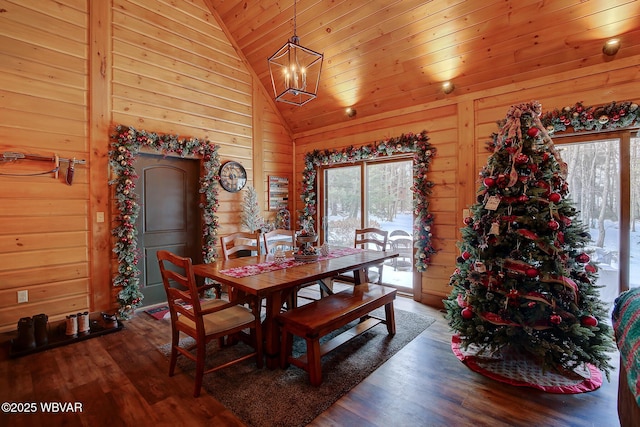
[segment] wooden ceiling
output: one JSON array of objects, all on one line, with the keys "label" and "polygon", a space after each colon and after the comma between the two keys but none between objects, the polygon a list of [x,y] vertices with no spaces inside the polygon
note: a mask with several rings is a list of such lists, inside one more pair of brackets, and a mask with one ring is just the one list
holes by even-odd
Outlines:
[{"label": "wooden ceiling", "polygon": [[[430,102],[445,98],[525,81],[542,75],[563,72],[640,54],[640,0],[442,0],[298,0],[296,22],[301,45],[324,54],[318,98],[301,107],[277,102],[278,109],[295,135],[351,120],[345,113],[346,107],[353,106],[361,118]],[[217,13],[235,43],[241,50],[269,94],[273,94],[267,59],[293,35],[294,0],[204,0],[212,12]],[[612,37],[620,38],[622,47],[614,57],[605,56],[602,52],[603,42]],[[448,96],[442,92],[442,83],[448,79],[454,83],[455,91]]]}]

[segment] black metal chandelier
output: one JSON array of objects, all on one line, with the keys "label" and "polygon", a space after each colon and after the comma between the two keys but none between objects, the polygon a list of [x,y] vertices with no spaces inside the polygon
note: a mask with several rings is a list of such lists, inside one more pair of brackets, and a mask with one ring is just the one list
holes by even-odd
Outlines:
[{"label": "black metal chandelier", "polygon": [[294,15],[293,19],[294,27],[293,36],[278,51],[268,58],[269,70],[274,91],[275,100],[299,106],[303,105],[316,98],[318,89],[323,59],[323,55],[300,45],[299,38],[296,33],[296,0],[294,0]]}]

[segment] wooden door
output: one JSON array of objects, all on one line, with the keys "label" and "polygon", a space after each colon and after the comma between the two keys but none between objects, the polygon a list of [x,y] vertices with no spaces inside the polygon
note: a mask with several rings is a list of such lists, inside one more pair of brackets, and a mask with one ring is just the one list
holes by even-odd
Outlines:
[{"label": "wooden door", "polygon": [[156,255],[158,250],[167,250],[181,256],[190,256],[194,263],[201,263],[201,214],[199,206],[199,180],[200,162],[196,160],[145,154],[141,154],[136,161],[136,171],[139,177],[136,188],[141,208],[136,225],[138,232],[138,248],[141,255],[138,266],[141,272],[140,281],[141,290],[144,296],[143,303],[146,306],[166,301]]}]

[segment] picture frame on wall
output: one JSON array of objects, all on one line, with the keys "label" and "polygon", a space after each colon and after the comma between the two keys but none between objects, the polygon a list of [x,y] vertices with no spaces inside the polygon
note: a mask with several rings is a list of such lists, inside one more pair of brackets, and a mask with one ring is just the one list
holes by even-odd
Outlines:
[{"label": "picture frame on wall", "polygon": [[270,212],[288,208],[289,183],[289,179],[285,177],[275,176],[268,176],[268,204]]}]

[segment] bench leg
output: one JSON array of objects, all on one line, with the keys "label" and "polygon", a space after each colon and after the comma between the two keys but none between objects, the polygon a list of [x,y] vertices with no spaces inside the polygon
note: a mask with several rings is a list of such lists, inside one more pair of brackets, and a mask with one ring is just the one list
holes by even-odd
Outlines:
[{"label": "bench leg", "polygon": [[387,327],[388,333],[393,336],[396,332],[395,320],[395,316],[393,306],[393,302],[391,302],[385,305],[385,316],[386,320],[385,322]]},{"label": "bench leg", "polygon": [[288,359],[292,352],[292,338],[293,340],[292,334],[287,331],[286,328],[282,327],[281,344],[279,359],[280,368],[284,369],[289,366],[289,361]]},{"label": "bench leg", "polygon": [[311,339],[312,338],[306,338],[307,348],[307,364],[310,382],[314,386],[319,386],[322,382],[321,359],[320,350],[319,337]]}]

